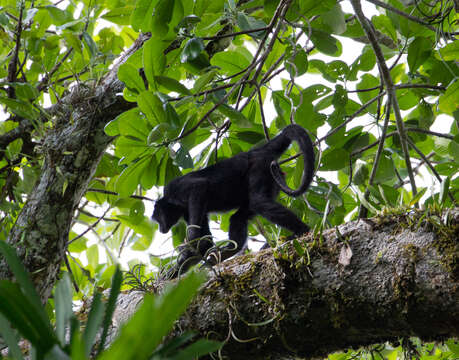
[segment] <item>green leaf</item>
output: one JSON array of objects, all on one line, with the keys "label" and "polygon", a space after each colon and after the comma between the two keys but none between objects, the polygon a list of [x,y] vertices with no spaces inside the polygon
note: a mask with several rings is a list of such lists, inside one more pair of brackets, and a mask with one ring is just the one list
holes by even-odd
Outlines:
[{"label": "green leaf", "polygon": [[[86,238],[82,237],[81,237],[76,240],[72,242],[68,245],[68,251],[72,253],[80,253],[87,250],[87,244],[88,240]],[[74,234],[69,238],[72,238],[77,235],[73,233],[70,234]]]},{"label": "green leaf", "polygon": [[297,239],[293,239],[293,244],[296,251],[299,256],[303,256],[304,254],[304,250],[302,246],[300,244]]},{"label": "green leaf", "polygon": [[152,127],[149,123],[139,112],[139,108],[134,108],[123,113],[117,117],[118,123],[119,133],[124,136],[130,136],[146,142],[148,136],[150,132]]},{"label": "green leaf", "polygon": [[136,93],[139,93],[145,90],[145,86],[143,81],[139,74],[138,69],[129,63],[125,63],[119,67],[118,74],[118,79],[124,83],[128,89]]},{"label": "green leaf", "polygon": [[375,184],[379,184],[391,181],[395,176],[395,171],[394,164],[391,157],[388,153],[384,152],[381,156],[380,159],[376,173],[374,181]]},{"label": "green leaf", "polygon": [[446,200],[447,199],[450,186],[450,181],[451,179],[448,175],[441,183],[440,195],[439,200],[440,204],[444,205]]},{"label": "green leaf", "polygon": [[332,9],[335,4],[336,4],[336,0],[324,0],[320,1],[314,0],[303,0],[299,2],[300,6],[300,13],[307,18],[309,18],[315,15],[319,15],[327,12]]},{"label": "green leaf", "polygon": [[[50,324],[48,319],[43,320],[39,314],[43,312],[43,308],[37,308],[35,303],[31,302],[21,290],[18,284],[5,280],[0,280],[0,311],[22,335],[22,336],[28,340],[39,350],[46,353],[53,345],[57,343],[57,340],[52,332]],[[36,309],[40,309],[39,313]]]},{"label": "green leaf", "polygon": [[97,339],[97,334],[102,323],[103,318],[104,314],[104,305],[101,300],[101,295],[99,292],[95,292],[92,299],[91,309],[90,310],[83,335],[83,342],[85,349],[85,355],[88,359],[91,352],[92,347]]},{"label": "green leaf", "polygon": [[13,358],[17,360],[22,360],[24,359],[21,351],[18,345],[19,340],[15,331],[11,327],[7,319],[0,313],[0,335],[3,339],[5,343],[8,347],[9,355],[12,355]]},{"label": "green leaf", "polygon": [[167,123],[161,123],[156,126],[152,129],[148,135],[147,142],[148,145],[150,145],[161,141],[165,139],[166,135],[166,132],[170,129],[170,125]]},{"label": "green leaf", "polygon": [[204,280],[204,275],[192,272],[181,280],[176,286],[168,288],[161,296],[156,298],[148,294],[146,294],[141,305],[137,311],[123,327],[118,337],[109,349],[101,354],[100,360],[131,360],[148,358],[160,343],[163,338],[170,330],[176,319],[183,313],[198,289]]},{"label": "green leaf", "polygon": [[129,216],[132,222],[132,223],[137,224],[141,222],[143,220],[145,211],[145,206],[142,201],[139,200],[134,203],[134,205],[130,208],[129,212]]},{"label": "green leaf", "polygon": [[84,42],[88,48],[91,54],[91,57],[94,58],[98,53],[98,49],[96,44],[91,36],[85,31],[83,33],[83,38]]},{"label": "green leaf", "polygon": [[228,51],[218,53],[213,56],[211,60],[211,64],[218,67],[222,69],[222,71],[228,75],[233,75],[242,71],[246,69],[250,65],[250,61],[245,54],[242,53],[242,51],[230,50],[226,50]]},{"label": "green leaf", "polygon": [[131,15],[134,13],[132,12],[136,9],[132,6],[128,5],[127,6],[116,8],[108,12],[101,16],[103,19],[114,23],[118,25],[129,25],[131,22]]},{"label": "green leaf", "polygon": [[453,41],[448,44],[444,47],[438,50],[439,53],[436,53],[434,56],[440,60],[449,61],[457,61],[458,58],[459,60],[459,45],[458,41]]},{"label": "green leaf", "polygon": [[421,198],[425,193],[427,190],[427,188],[423,188],[419,191],[418,191],[416,195],[410,200],[409,205],[409,206],[413,206],[414,204],[418,203]]},{"label": "green leaf", "polygon": [[119,193],[123,197],[129,196],[134,192],[138,185],[140,180],[140,177],[147,166],[149,161],[150,156],[146,156],[131,164],[122,171],[117,180],[115,184],[115,191]]},{"label": "green leaf", "polygon": [[55,6],[49,5],[44,6],[44,7],[48,12],[56,25],[62,25],[66,23],[74,20],[72,15],[69,11],[61,9]]},{"label": "green leaf", "polygon": [[168,357],[169,360],[181,360],[196,359],[207,354],[218,351],[223,345],[223,343],[205,339],[199,339],[199,340],[188,346],[184,349],[174,356]]},{"label": "green leaf", "polygon": [[218,72],[216,72],[218,71],[214,69],[205,73],[198,78],[196,80],[194,84],[193,89],[194,92],[198,92],[202,91],[204,87],[210,83],[216,76]]},{"label": "green leaf", "polygon": [[183,49],[181,55],[181,62],[184,63],[197,59],[199,55],[204,49],[204,44],[202,39],[200,38],[193,38],[189,40],[188,40]]},{"label": "green leaf", "polygon": [[[246,15],[246,14],[242,12],[238,12],[237,15],[237,24],[240,28],[242,31],[246,31],[253,30],[266,27],[267,26],[265,22],[261,20],[255,19],[254,17]],[[256,31],[258,32],[254,32],[247,34],[250,36],[256,39],[260,39],[264,36],[265,32],[266,31]]]},{"label": "green leaf", "polygon": [[432,47],[433,45],[429,38],[422,37],[417,37],[410,45],[408,48],[408,63],[410,70],[410,72],[414,73],[429,57],[432,51]]},{"label": "green leaf", "polygon": [[367,166],[365,162],[361,161],[358,161],[356,167],[355,165],[355,170],[353,176],[353,183],[356,185],[364,185],[367,180],[369,176],[369,171]]},{"label": "green leaf", "polygon": [[285,65],[286,69],[292,77],[300,76],[306,73],[308,68],[308,60],[307,53],[302,49],[293,54],[286,60]]},{"label": "green leaf", "polygon": [[39,95],[39,93],[37,89],[30,84],[28,83],[15,83],[14,86],[16,91],[16,95],[21,99],[26,100],[32,100],[36,99]]},{"label": "green leaf", "polygon": [[193,161],[188,151],[185,147],[181,146],[177,152],[174,160],[177,165],[184,169],[191,168],[193,168]]},{"label": "green leaf", "polygon": [[245,116],[239,111],[234,109],[230,106],[226,104],[222,104],[218,107],[218,111],[229,118],[230,120],[240,127],[248,128],[252,127],[252,125]]},{"label": "green leaf", "polygon": [[[340,47],[338,46],[339,42],[338,40],[326,32],[318,29],[312,28],[311,37],[312,42],[319,51],[327,55],[334,56],[340,56]],[[307,34],[308,33],[306,28],[305,30]]]},{"label": "green leaf", "polygon": [[86,252],[86,256],[88,261],[88,265],[91,270],[95,271],[99,263],[99,250],[97,244],[93,244],[92,246],[88,247],[88,248]]},{"label": "green leaf", "polygon": [[146,77],[150,85],[156,85],[155,81],[154,76],[163,74],[166,67],[166,55],[163,53],[167,45],[163,42],[157,40],[159,39],[151,38],[143,45],[143,64]]},{"label": "green leaf", "polygon": [[72,290],[69,275],[68,273],[64,273],[63,277],[58,283],[56,287],[54,295],[55,301],[56,323],[56,334],[61,344],[65,344],[65,332],[69,325],[69,321],[73,315],[72,306]]},{"label": "green leaf", "polygon": [[[380,86],[379,79],[374,76],[370,74],[365,74],[361,77],[361,81],[357,84],[356,88],[359,90],[365,90],[370,89],[375,87]],[[374,90],[366,91],[361,91],[357,94],[362,103],[366,103],[378,95],[379,91],[378,88]],[[372,103],[368,108],[373,114],[377,111],[377,107],[376,103]]]},{"label": "green leaf", "polygon": [[159,0],[137,0],[134,10],[131,16],[130,22],[134,30],[137,31],[147,32],[151,30],[151,25],[153,10],[158,1]]},{"label": "green leaf", "polygon": [[449,146],[451,142],[451,140],[446,138],[434,137],[435,151],[436,155],[439,156],[447,157],[449,154]]},{"label": "green leaf", "polygon": [[35,312],[34,317],[38,318],[43,325],[47,325],[46,331],[51,332],[51,326],[47,315],[42,306],[40,298],[35,288],[19,258],[12,247],[7,244],[6,242],[0,241],[0,252],[5,258],[17,282],[21,287],[24,294],[32,304],[32,308],[31,310]]},{"label": "green leaf", "polygon": [[341,8],[340,4],[336,3],[328,12],[322,14],[321,17],[324,23],[328,25],[332,30],[334,34],[340,35],[346,31],[346,24],[344,14]]},{"label": "green leaf", "polygon": [[29,102],[18,99],[12,99],[0,96],[0,103],[2,103],[9,108],[12,112],[20,117],[31,120],[38,119],[38,114],[33,108]]},{"label": "green leaf", "polygon": [[459,108],[459,80],[455,80],[453,83],[448,86],[446,92],[440,96],[439,101],[439,106],[440,110],[448,114],[451,114]]},{"label": "green leaf", "polygon": [[151,156],[150,160],[144,171],[144,172],[141,176],[140,182],[142,186],[143,189],[149,189],[153,187],[153,185],[157,184],[158,172],[159,172],[157,158],[156,160],[156,156]]},{"label": "green leaf", "polygon": [[136,139],[132,139],[128,137],[120,136],[116,141],[115,151],[115,155],[123,158],[119,161],[119,165],[126,164],[130,164],[132,161],[137,159],[142,156],[153,153],[154,149],[151,148],[145,144],[145,142]]},{"label": "green leaf", "polygon": [[138,105],[141,110],[145,115],[150,123],[153,127],[157,125],[166,121],[166,115],[163,107],[163,103],[157,95],[151,92],[145,91],[139,95],[137,99]]},{"label": "green leaf", "polygon": [[457,164],[459,164],[459,135],[456,135],[453,141],[450,142],[448,146],[448,152],[450,156],[455,162]]},{"label": "green leaf", "polygon": [[178,0],[159,0],[155,7],[153,14],[151,31],[152,33],[152,37],[157,38],[164,38],[167,34],[169,30],[169,24],[172,18],[175,3],[180,1]]},{"label": "green leaf", "polygon": [[182,84],[178,81],[172,78],[164,76],[154,76],[154,78],[155,82],[167,89],[167,90],[176,92],[180,94],[187,95],[191,95],[191,92]]},{"label": "green leaf", "polygon": [[108,301],[106,304],[104,316],[103,321],[103,328],[100,342],[99,346],[98,353],[100,353],[104,347],[105,342],[112,320],[111,322],[116,306],[116,301],[120,291],[123,278],[122,273],[118,265],[112,278],[112,284]]},{"label": "green leaf", "polygon": [[321,171],[326,171],[339,170],[343,168],[348,167],[349,161],[349,157],[350,155],[347,150],[343,149],[335,148],[330,148],[325,150],[322,157],[321,161],[322,165],[320,168]]}]

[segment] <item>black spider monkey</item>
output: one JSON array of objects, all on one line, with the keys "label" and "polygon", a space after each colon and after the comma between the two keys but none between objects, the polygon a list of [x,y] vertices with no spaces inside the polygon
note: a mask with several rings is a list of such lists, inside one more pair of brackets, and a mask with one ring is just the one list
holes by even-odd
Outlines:
[{"label": "black spider monkey", "polygon": [[[205,257],[208,250],[213,246],[208,221],[208,213],[239,209],[230,217],[229,239],[235,243],[223,247],[220,254],[222,260],[231,257],[246,246],[248,220],[259,214],[270,221],[291,231],[297,236],[309,232],[309,227],[300,220],[294,213],[275,201],[280,190],[291,196],[299,196],[307,190],[313,178],[315,157],[312,143],[307,133],[301,126],[293,124],[284,128],[281,133],[264,145],[236,155],[203,169],[186,174],[171,181],[164,189],[164,196],[156,202],[152,218],[159,223],[159,232],[166,233],[183,217],[187,223],[187,244],[181,244],[176,266],[168,274],[169,279],[178,276],[179,271],[185,271]],[[293,141],[297,141],[304,158],[304,169],[301,184],[297,190],[290,189],[287,185],[277,160]]]}]

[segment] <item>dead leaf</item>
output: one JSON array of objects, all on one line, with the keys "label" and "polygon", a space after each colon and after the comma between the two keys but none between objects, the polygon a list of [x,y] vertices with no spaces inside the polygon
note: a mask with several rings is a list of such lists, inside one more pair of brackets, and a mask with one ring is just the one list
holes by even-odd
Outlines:
[{"label": "dead leaf", "polygon": [[341,249],[338,262],[342,265],[344,266],[348,266],[350,263],[353,253],[349,245],[343,245],[341,248]]}]

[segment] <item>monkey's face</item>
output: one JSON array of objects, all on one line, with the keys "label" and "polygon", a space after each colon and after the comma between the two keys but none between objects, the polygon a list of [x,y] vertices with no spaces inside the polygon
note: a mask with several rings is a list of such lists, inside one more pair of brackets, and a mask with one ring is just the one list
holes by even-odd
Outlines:
[{"label": "monkey's face", "polygon": [[168,202],[164,197],[156,202],[153,213],[152,218],[155,221],[159,224],[159,229],[161,233],[166,233],[170,230],[172,226],[176,224],[179,219],[182,215],[181,209],[177,206]]}]

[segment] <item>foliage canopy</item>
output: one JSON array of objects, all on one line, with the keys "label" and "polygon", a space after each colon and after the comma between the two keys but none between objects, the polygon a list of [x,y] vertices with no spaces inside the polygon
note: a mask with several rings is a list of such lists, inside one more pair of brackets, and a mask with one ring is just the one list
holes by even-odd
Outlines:
[{"label": "foliage canopy", "polygon": [[[63,127],[61,106],[83,107],[125,49],[134,45],[140,33],[148,34],[141,48],[122,62],[118,69],[118,79],[124,83],[123,98],[130,106],[106,124],[105,135],[114,138],[101,160],[68,231],[68,267],[83,296],[91,294],[93,283],[107,288],[122,252],[149,250],[158,227],[150,220],[148,197],[158,197],[158,189],[177,176],[245,151],[273,136],[292,121],[304,127],[315,138],[318,154],[315,182],[303,199],[280,198],[317,231],[360,216],[366,216],[392,209],[404,211],[422,202],[422,206],[450,206],[457,202],[459,185],[457,171],[459,160],[459,55],[457,1],[353,0],[345,3],[334,0],[142,0],[25,1],[3,0],[0,9],[0,102],[3,112],[0,122],[0,240],[7,240],[18,216],[46,167],[45,154],[53,148],[48,139]],[[285,232],[260,218],[249,227],[250,236],[261,234],[272,243]],[[290,186],[295,186],[302,176],[302,160],[287,161],[283,167]],[[183,242],[185,231],[183,223],[172,230],[174,245]],[[212,217],[222,230],[228,231],[229,213]],[[58,171],[64,194],[71,179]],[[156,266],[169,260],[151,255],[150,262]],[[296,154],[294,146],[286,157]]]}]

